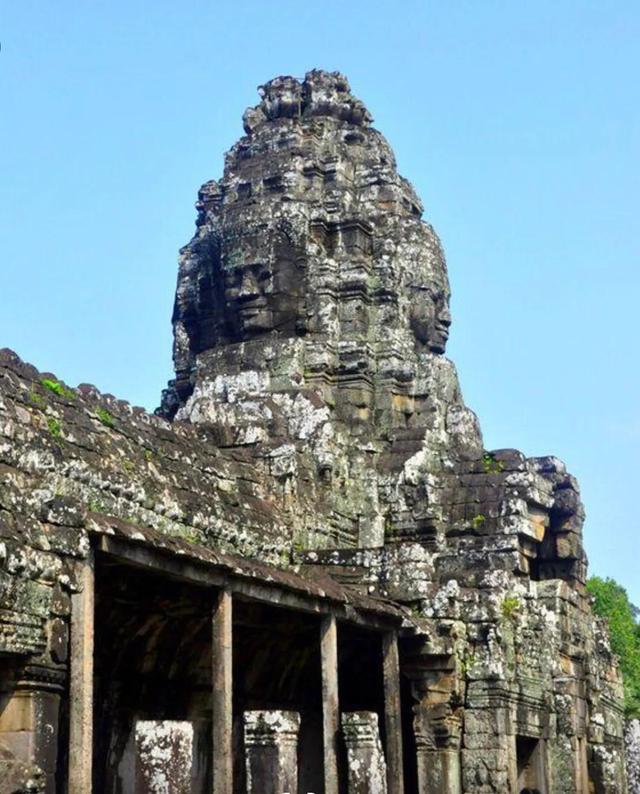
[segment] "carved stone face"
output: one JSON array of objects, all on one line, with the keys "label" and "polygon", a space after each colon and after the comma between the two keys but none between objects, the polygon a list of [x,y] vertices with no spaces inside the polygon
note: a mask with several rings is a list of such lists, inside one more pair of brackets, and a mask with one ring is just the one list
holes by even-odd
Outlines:
[{"label": "carved stone face", "polygon": [[267,264],[256,263],[233,267],[224,273],[224,287],[225,301],[230,317],[237,333],[243,337],[270,331],[274,325],[273,311],[270,299],[273,291],[273,275],[271,269]]},{"label": "carved stone face", "polygon": [[261,107],[267,119],[296,117],[301,113],[302,87],[299,81],[292,77],[284,76],[275,79],[258,88],[262,99]]},{"label": "carved stone face", "polygon": [[423,285],[411,285],[410,323],[412,331],[419,345],[425,347],[431,352],[439,354],[444,354],[449,334],[449,328],[451,324],[451,315],[449,309],[449,294],[447,289],[434,283]]},{"label": "carved stone face", "polygon": [[284,241],[276,244],[268,261],[239,263],[224,269],[224,307],[226,323],[237,341],[272,332],[285,336],[292,336],[301,331],[304,317],[304,276],[302,263],[296,256],[292,247]]},{"label": "carved stone face", "polygon": [[307,112],[313,115],[324,115],[333,117],[356,124],[369,123],[372,118],[365,106],[350,93],[349,83],[343,75],[337,72],[326,72],[314,70],[306,74],[303,89],[303,93]]}]

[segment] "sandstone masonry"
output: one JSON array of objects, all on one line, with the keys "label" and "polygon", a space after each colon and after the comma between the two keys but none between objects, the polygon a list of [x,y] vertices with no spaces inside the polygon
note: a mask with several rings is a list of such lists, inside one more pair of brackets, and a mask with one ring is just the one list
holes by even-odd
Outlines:
[{"label": "sandstone masonry", "polygon": [[191,772],[169,791],[229,793],[272,790],[255,777],[268,768],[300,792],[479,794],[533,791],[549,794],[618,794],[626,792],[621,681],[606,633],[590,609],[581,531],[584,515],[577,482],[556,457],[528,458],[516,450],[485,450],[477,418],[464,404],[454,364],[444,356],[451,321],[447,270],[442,246],[409,182],[397,173],[393,152],[342,75],[312,70],[303,80],[280,76],[260,88],[260,103],[243,114],[245,134],[227,154],[222,179],[205,183],[198,193],[196,234],[181,252],[173,320],[175,372],[155,416],[84,384],[75,390],[3,350],[0,362],[0,792],[147,792],[168,758],[190,756]]}]

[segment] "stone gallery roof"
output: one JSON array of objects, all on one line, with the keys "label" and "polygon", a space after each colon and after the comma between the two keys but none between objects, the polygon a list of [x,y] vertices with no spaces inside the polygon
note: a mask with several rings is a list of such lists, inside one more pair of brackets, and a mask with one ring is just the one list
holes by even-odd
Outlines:
[{"label": "stone gallery roof", "polygon": [[242,529],[234,530],[240,509],[245,532],[260,527],[259,556],[277,559],[283,528],[276,506],[256,478],[249,457],[241,453],[225,455],[212,443],[206,429],[178,422],[173,424],[84,384],[73,390],[49,373],[42,374],[7,349],[0,352],[2,410],[5,439],[3,461],[5,468],[4,486],[11,495],[9,504],[22,516],[47,516],[52,525],[77,525],[86,510],[124,516],[131,520],[196,542],[216,527],[220,548],[225,549],[224,535],[235,550],[243,547]]},{"label": "stone gallery roof", "polygon": [[[217,452],[202,430],[156,417],[85,385],[73,390],[49,373],[42,374],[7,349],[0,351],[0,418],[3,442],[0,446],[0,547],[5,563],[3,604],[15,606],[23,593],[25,608],[21,626],[7,623],[6,647],[24,651],[41,646],[41,614],[48,606],[48,590],[65,574],[62,556],[81,559],[87,553],[91,536],[106,536],[190,561],[244,581],[255,582],[296,593],[305,600],[323,599],[345,610],[360,610],[401,621],[403,612],[396,607],[340,584],[322,572],[306,570],[302,573],[268,564],[267,559],[290,561],[285,540],[290,535],[273,504],[252,475],[251,466],[238,455],[226,457]],[[244,539],[255,547],[244,557],[229,550],[243,548]],[[216,536],[215,547],[206,547],[211,530]],[[259,542],[251,534],[252,527],[260,527]],[[16,591],[17,582],[12,573],[26,579]]]},{"label": "stone gallery roof", "polygon": [[[104,544],[96,543],[97,548],[106,550],[116,556],[119,552],[124,560],[134,561],[138,560],[135,550],[137,546],[157,552],[177,563],[182,568],[194,563],[205,569],[200,577],[194,575],[192,580],[202,582],[208,581],[222,586],[233,579],[241,583],[258,584],[275,590],[280,594],[284,592],[297,594],[302,599],[297,602],[303,609],[311,602],[325,601],[347,617],[355,618],[355,611],[376,615],[397,623],[404,620],[413,623],[409,611],[389,601],[368,596],[356,588],[341,584],[324,572],[301,567],[278,568],[252,559],[214,551],[204,546],[145,527],[141,527],[113,517],[88,513],[86,527],[90,536],[103,537],[108,541]],[[177,570],[167,560],[166,567],[160,557],[156,557],[154,568],[157,572]],[[129,549],[109,544],[110,539],[124,541]],[[263,599],[273,603],[282,603],[282,599],[277,593],[270,599]],[[184,570],[180,574],[188,580],[188,576]]]}]

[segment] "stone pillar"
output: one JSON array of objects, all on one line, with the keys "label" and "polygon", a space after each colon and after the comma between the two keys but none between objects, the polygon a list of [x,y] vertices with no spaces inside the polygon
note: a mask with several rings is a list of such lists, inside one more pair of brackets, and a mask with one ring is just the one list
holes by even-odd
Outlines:
[{"label": "stone pillar", "polygon": [[418,778],[421,792],[425,794],[462,794],[461,775],[460,750],[448,750],[444,749],[438,750],[428,749],[422,751],[418,750]]},{"label": "stone pillar", "polygon": [[578,774],[577,787],[577,794],[589,794],[590,791],[589,786],[588,762],[587,743],[585,735],[576,737],[576,766]]},{"label": "stone pillar", "polygon": [[92,790],[93,730],[93,685],[95,578],[93,553],[83,564],[78,575],[79,592],[73,594],[71,600],[69,723],[69,755],[68,794],[89,794]]},{"label": "stone pillar", "polygon": [[387,794],[387,769],[381,743],[378,722],[378,715],[374,712],[348,712],[342,714],[342,727],[347,751],[348,773],[348,794]]},{"label": "stone pillar", "polygon": [[18,771],[22,770],[23,780],[30,779],[33,791],[55,794],[56,789],[55,780],[57,764],[58,724],[60,700],[64,689],[65,677],[60,671],[33,664],[25,667],[6,702],[0,705],[0,749],[7,751],[6,770],[0,762],[0,792],[5,778],[10,779],[13,775],[9,768],[14,767],[17,781]]},{"label": "stone pillar", "polygon": [[219,592],[213,614],[212,625],[212,738],[213,794],[233,794],[233,766],[232,743],[233,714],[232,709],[232,596],[230,590],[223,590]]},{"label": "stone pillar", "polygon": [[158,721],[137,721],[135,728],[135,794],[192,794],[193,744],[193,725],[189,722],[164,720]]},{"label": "stone pillar", "polygon": [[403,794],[404,790],[401,706],[400,697],[400,680],[397,632],[387,632],[382,638],[385,726],[386,733],[387,785],[389,794]]},{"label": "stone pillar", "polygon": [[626,767],[628,779],[628,786],[629,794],[640,794],[640,719],[633,719],[626,722],[625,731]]},{"label": "stone pillar", "polygon": [[432,654],[426,649],[414,649],[412,658],[405,659],[403,673],[410,678],[413,700],[413,728],[416,747],[418,787],[421,794],[459,794],[463,791],[462,780],[461,748],[462,716],[460,685],[456,672],[453,656],[448,654]]},{"label": "stone pillar", "polygon": [[262,710],[244,712],[244,737],[246,776],[246,794],[298,794],[298,772],[297,753],[300,716],[298,712],[288,711]]},{"label": "stone pillar", "polygon": [[337,736],[339,725],[338,682],[337,645],[337,624],[334,616],[330,615],[323,619],[321,625],[321,639],[320,643],[321,657],[323,720],[324,794],[338,794],[337,747]]}]

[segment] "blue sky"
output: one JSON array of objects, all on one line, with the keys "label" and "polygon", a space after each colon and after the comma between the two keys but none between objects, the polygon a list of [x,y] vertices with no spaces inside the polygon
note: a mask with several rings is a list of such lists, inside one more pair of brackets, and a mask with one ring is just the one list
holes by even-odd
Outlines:
[{"label": "blue sky", "polygon": [[639,340],[640,294],[639,253],[640,5],[636,2],[500,1],[378,2],[201,1],[21,2],[0,9],[0,98],[0,259],[3,274],[0,343],[73,385],[83,381],[152,409],[163,385],[171,374],[171,313],[178,248],[192,236],[196,187],[221,173],[224,153],[242,132],[241,113],[257,100],[255,86],[280,73],[300,75],[312,67],[343,70],[395,150],[401,172],[414,183],[446,247],[453,292],[453,323],[449,354],[457,363],[467,403],[480,415],[487,448],[516,447],[531,455],[555,453],[580,479],[588,516],[585,532],[592,573],[616,577],[640,605],[640,511],[636,504],[640,460]]}]

